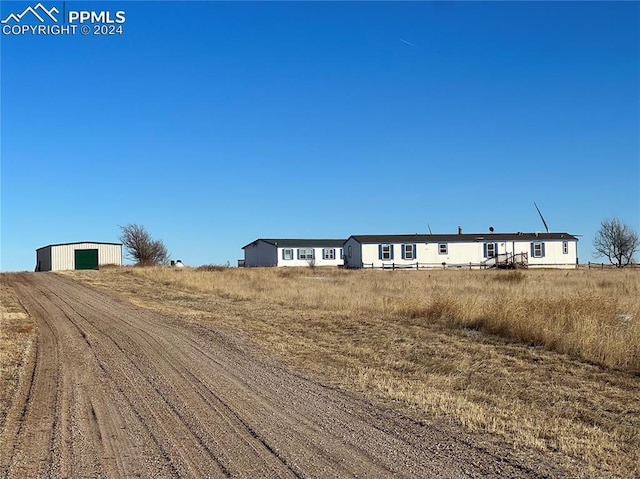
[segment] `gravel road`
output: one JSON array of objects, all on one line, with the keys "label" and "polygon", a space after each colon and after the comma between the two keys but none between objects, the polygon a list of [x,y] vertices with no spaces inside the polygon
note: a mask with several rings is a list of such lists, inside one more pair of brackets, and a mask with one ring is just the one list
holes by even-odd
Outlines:
[{"label": "gravel road", "polygon": [[149,312],[61,276],[49,273],[18,273],[5,276],[36,325],[36,345],[30,352],[25,371],[0,434],[0,478],[177,478],[378,478],[395,477],[418,478],[521,478],[542,477],[533,471],[474,446],[471,442],[448,434],[297,373],[253,349],[247,341],[224,332],[187,323],[184,319]]}]

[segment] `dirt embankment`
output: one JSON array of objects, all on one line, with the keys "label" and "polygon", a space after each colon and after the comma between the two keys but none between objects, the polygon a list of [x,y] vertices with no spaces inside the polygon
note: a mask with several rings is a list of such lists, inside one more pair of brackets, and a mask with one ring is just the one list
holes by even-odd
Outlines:
[{"label": "dirt embankment", "polygon": [[6,277],[35,323],[38,337],[26,364],[25,375],[11,404],[0,437],[0,477],[13,478],[61,477],[76,478],[125,477],[242,477],[251,478],[300,477],[326,478],[347,477],[467,478],[480,477],[549,477],[475,447],[471,444],[303,376],[254,351],[246,342],[227,333],[186,324],[178,318],[150,312],[117,300],[64,277],[51,274],[13,274]]}]

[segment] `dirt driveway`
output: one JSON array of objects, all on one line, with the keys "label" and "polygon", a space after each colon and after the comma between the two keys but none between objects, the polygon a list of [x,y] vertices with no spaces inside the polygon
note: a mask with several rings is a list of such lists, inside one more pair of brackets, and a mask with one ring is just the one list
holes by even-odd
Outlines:
[{"label": "dirt driveway", "polygon": [[470,442],[456,438],[303,376],[258,353],[246,341],[214,329],[201,328],[177,317],[164,316],[132,306],[66,278],[48,273],[7,274],[7,280],[36,324],[37,339],[0,436],[0,477],[19,478],[185,477],[214,478],[240,477],[255,478],[299,477],[318,478],[366,477],[447,478],[496,477],[540,477],[520,466],[474,447]]}]

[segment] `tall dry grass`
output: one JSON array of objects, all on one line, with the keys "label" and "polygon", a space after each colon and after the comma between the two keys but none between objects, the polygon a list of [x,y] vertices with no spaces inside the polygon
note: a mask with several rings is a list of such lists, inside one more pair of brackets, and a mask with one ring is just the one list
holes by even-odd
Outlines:
[{"label": "tall dry grass", "polygon": [[215,272],[186,269],[159,268],[155,269],[136,269],[135,274],[178,287],[240,300],[252,298],[291,308],[321,310],[334,314],[357,317],[372,315],[414,323],[435,322],[453,328],[471,328],[534,346],[539,346],[597,364],[621,370],[640,373],[640,272],[632,270],[601,271],[597,270],[469,271],[353,271],[298,268],[280,269],[221,269]]}]

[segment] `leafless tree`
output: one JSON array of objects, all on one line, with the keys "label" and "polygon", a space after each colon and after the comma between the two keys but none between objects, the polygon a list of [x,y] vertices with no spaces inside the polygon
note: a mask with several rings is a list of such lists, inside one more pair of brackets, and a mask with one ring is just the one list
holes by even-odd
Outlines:
[{"label": "leafless tree", "polygon": [[593,242],[596,257],[605,257],[614,265],[621,268],[633,262],[634,255],[640,247],[640,238],[637,232],[617,218],[603,220]]},{"label": "leafless tree", "polygon": [[121,231],[120,240],[126,249],[128,258],[136,262],[136,265],[142,266],[163,265],[169,263],[169,254],[166,247],[161,240],[153,240],[148,232],[143,226],[135,224],[129,224],[124,226],[120,226]]}]

